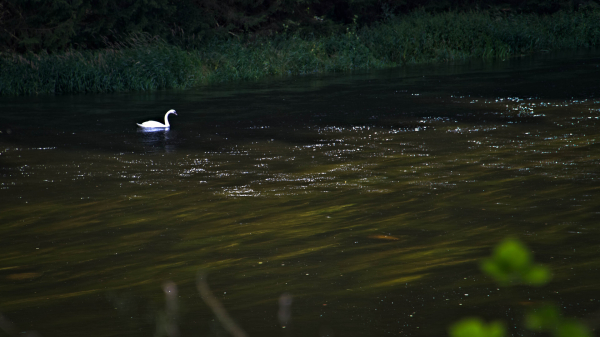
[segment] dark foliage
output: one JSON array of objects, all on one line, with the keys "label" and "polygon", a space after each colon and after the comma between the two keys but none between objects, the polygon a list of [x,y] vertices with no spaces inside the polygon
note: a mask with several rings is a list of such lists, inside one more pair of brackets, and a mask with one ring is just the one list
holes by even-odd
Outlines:
[{"label": "dark foliage", "polygon": [[0,51],[10,51],[22,53],[46,51],[50,53],[71,49],[96,49],[106,47],[106,43],[114,43],[133,33],[145,33],[156,36],[184,48],[193,48],[212,38],[231,38],[241,34],[258,36],[291,30],[303,34],[322,36],[342,31],[347,24],[363,26],[390,19],[415,10],[436,13],[450,10],[469,11],[473,10],[497,12],[507,15],[514,13],[527,13],[550,14],[560,10],[587,10],[600,8],[600,0],[226,0],[52,0],[0,0]]}]

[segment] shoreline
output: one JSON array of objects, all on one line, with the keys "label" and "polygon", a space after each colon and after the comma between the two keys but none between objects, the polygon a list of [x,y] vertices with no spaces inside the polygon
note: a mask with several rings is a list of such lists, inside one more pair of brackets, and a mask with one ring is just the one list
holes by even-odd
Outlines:
[{"label": "shoreline", "polygon": [[362,28],[350,24],[343,34],[303,38],[295,34],[283,33],[252,40],[241,38],[207,41],[197,49],[186,50],[158,39],[139,35],[132,36],[120,46],[93,51],[68,51],[63,53],[34,55],[0,54],[0,96],[17,96],[43,94],[67,94],[146,91],[175,88],[183,89],[219,83],[259,79],[269,77],[320,74],[400,67],[416,64],[444,64],[462,62],[471,59],[499,60],[540,52],[592,50],[600,46],[600,11],[587,12],[560,12],[550,15],[522,14],[500,17],[483,12],[460,13],[452,12],[433,14],[418,12]]}]

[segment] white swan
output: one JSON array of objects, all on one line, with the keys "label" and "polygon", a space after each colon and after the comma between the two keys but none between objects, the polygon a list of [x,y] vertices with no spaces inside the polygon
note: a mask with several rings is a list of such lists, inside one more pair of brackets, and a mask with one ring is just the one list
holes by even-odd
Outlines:
[{"label": "white swan", "polygon": [[159,122],[153,121],[147,121],[140,124],[141,123],[136,123],[139,127],[146,128],[169,128],[170,126],[168,119],[168,115],[171,114],[177,115],[176,111],[172,109],[165,114],[164,119],[164,124]]}]

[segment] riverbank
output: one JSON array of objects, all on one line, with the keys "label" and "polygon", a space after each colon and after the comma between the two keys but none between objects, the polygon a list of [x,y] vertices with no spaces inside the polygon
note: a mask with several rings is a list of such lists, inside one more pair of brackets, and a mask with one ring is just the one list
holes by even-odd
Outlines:
[{"label": "riverbank", "polygon": [[454,12],[435,14],[418,12],[366,27],[348,26],[345,33],[326,36],[304,36],[286,32],[267,37],[251,39],[240,37],[202,42],[197,49],[186,50],[157,39],[134,35],[123,43],[98,51],[71,51],[59,54],[0,55],[0,95],[65,94],[114,92],[184,88],[221,82],[258,79],[270,76],[281,76],[350,71],[360,69],[395,67],[414,64],[460,62],[470,58],[503,59],[533,52],[597,48],[600,43],[600,11],[558,12],[551,15],[524,14],[512,15],[495,15],[483,12],[460,13]]}]

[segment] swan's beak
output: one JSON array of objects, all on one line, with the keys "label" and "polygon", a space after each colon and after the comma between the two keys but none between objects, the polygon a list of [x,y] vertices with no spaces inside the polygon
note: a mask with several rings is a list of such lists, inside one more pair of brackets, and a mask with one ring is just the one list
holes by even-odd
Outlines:
[{"label": "swan's beak", "polygon": [[177,115],[177,113],[175,112],[172,113],[175,115]]}]

